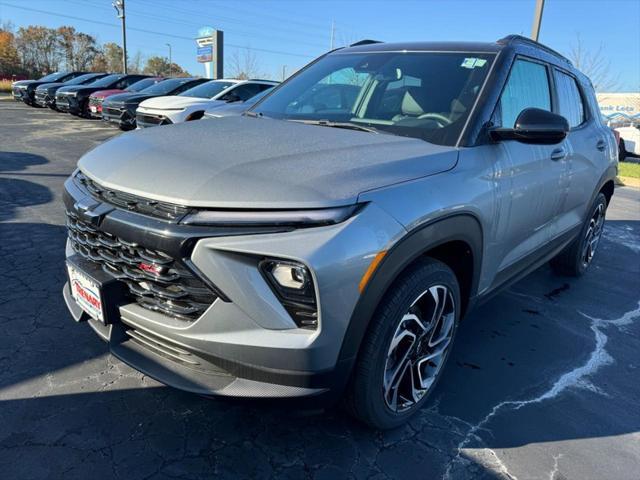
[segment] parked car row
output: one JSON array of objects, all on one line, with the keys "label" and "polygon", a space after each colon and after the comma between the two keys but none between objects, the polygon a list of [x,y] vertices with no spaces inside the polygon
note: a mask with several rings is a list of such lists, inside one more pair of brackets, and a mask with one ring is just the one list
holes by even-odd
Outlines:
[{"label": "parked car row", "polygon": [[185,122],[203,118],[206,112],[234,104],[232,111],[239,115],[251,105],[237,108],[257,95],[271,90],[278,82],[267,80],[245,80],[231,79],[213,80],[193,77],[167,78],[136,74],[120,74],[73,72],[57,72],[36,80],[16,81],[12,86],[13,98],[35,107],[50,108],[57,111],[87,118],[97,118],[114,124],[123,130]]}]

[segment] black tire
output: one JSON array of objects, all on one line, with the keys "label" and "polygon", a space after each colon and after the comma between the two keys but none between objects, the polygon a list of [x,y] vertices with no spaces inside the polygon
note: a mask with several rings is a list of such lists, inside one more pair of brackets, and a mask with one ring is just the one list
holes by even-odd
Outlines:
[{"label": "black tire", "polygon": [[[460,316],[460,291],[457,279],[452,270],[442,262],[426,257],[410,267],[394,284],[384,296],[371,321],[367,333],[364,338],[345,398],[347,409],[356,417],[372,427],[379,429],[395,428],[403,424],[423,406],[434,389],[441,375],[452,346]],[[452,302],[453,313],[442,317],[448,319],[446,328],[450,333],[445,352],[435,360],[438,364],[436,372],[428,377],[433,379],[426,390],[422,389],[419,400],[409,402],[410,406],[396,404],[395,411],[389,404],[388,388],[385,393],[385,379],[389,371],[395,368],[388,368],[391,352],[394,351],[391,343],[394,338],[402,338],[398,334],[412,308],[418,308],[422,313],[422,305],[415,307],[418,301],[433,301],[434,297],[429,297],[431,287],[435,289],[445,287],[452,294],[444,296]],[[437,324],[435,329],[424,334],[427,336],[412,343],[416,348],[429,347],[434,334],[439,330]],[[413,385],[414,376],[403,377],[411,381],[408,385]],[[427,369],[432,369],[433,360],[425,364]],[[407,371],[414,372],[415,362]],[[391,376],[392,381],[404,375]],[[405,362],[406,354],[398,365]],[[400,406],[407,410],[398,411]],[[397,366],[396,371],[403,370]],[[445,331],[442,325],[441,332]]]},{"label": "black tire", "polygon": [[625,161],[627,154],[626,147],[623,139],[621,137],[619,140],[619,161]]},{"label": "black tire", "polygon": [[[566,248],[550,262],[552,267],[556,273],[567,276],[578,277],[583,275],[592,262],[602,235],[607,207],[607,201],[606,197],[603,193],[599,193],[594,202],[591,208],[578,237]],[[600,211],[602,216],[602,221],[598,231],[596,232],[597,236],[596,243],[589,258],[584,258],[589,252],[585,250],[587,247],[587,242],[595,239],[588,234],[593,226],[594,216]]]}]

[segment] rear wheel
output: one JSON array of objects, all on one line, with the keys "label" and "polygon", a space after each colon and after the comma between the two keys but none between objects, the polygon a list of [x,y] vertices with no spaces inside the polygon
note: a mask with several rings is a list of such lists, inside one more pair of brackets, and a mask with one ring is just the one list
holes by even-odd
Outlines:
[{"label": "rear wheel", "polygon": [[451,349],[460,314],[460,296],[458,282],[453,272],[444,264],[434,259],[426,259],[413,266],[402,276],[385,296],[372,320],[361,350],[347,396],[347,406],[355,416],[371,426],[381,429],[394,428],[404,423],[423,406],[439,379]]},{"label": "rear wheel", "polygon": [[556,257],[550,262],[556,272],[565,275],[578,277],[584,274],[589,266],[592,262],[595,255],[601,239],[604,227],[607,205],[607,199],[603,193],[599,193],[593,204],[586,222],[585,222],[578,238]]}]

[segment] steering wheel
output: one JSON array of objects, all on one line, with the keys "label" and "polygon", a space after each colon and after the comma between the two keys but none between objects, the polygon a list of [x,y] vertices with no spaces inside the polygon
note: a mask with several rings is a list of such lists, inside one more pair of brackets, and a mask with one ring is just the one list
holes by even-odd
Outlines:
[{"label": "steering wheel", "polygon": [[436,113],[426,113],[416,117],[419,119],[430,119],[434,120],[442,126],[446,126],[451,124],[452,122],[451,120],[443,115]]}]

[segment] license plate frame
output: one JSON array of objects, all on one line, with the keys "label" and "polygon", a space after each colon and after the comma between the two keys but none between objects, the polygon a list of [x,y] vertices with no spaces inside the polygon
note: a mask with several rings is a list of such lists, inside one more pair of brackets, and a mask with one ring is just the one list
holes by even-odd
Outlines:
[{"label": "license plate frame", "polygon": [[[86,313],[85,317],[89,317],[103,324],[107,325],[119,322],[120,318],[120,306],[133,302],[129,295],[129,290],[125,283],[118,280],[104,271],[101,266],[93,262],[87,260],[78,254],[66,258],[68,284],[69,292],[74,300],[82,310]],[[97,286],[101,303],[101,309],[102,315],[91,315],[92,311],[87,311],[78,301],[74,295],[72,277],[70,273],[70,268],[78,271],[92,282],[94,286]]]},{"label": "license plate frame", "polygon": [[71,262],[67,262],[67,269],[72,297],[81,308],[86,313],[92,318],[106,325],[102,291],[100,283],[95,280],[89,275]]}]

